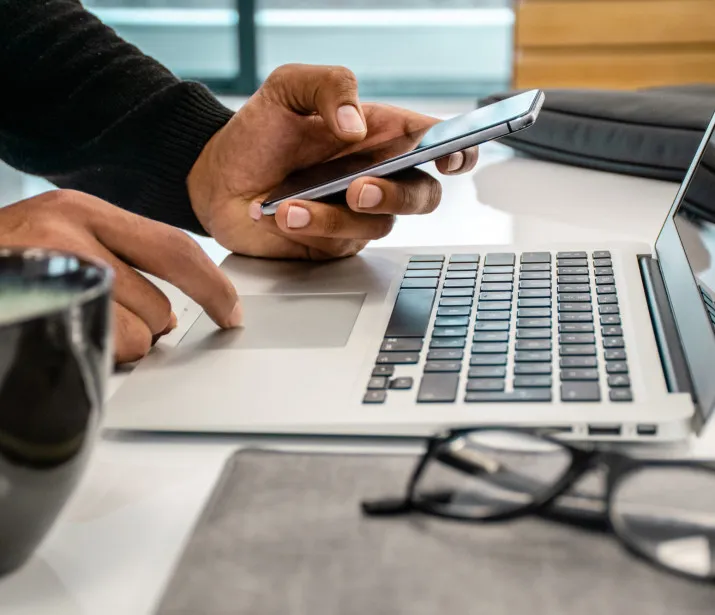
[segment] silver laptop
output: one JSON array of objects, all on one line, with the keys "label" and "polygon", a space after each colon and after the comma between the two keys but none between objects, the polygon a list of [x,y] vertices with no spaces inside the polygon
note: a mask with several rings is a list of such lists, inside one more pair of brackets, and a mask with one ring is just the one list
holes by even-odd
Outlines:
[{"label": "silver laptop", "polygon": [[683,439],[713,411],[715,395],[715,123],[713,119],[655,244],[480,246],[415,249],[370,249],[355,258],[329,263],[276,262],[229,256],[221,266],[240,290],[245,306],[245,329],[220,332],[195,303],[180,317],[180,326],[142,361],[109,403],[105,427],[149,431],[425,436],[444,426],[493,424],[550,427],[567,437],[649,442]]}]

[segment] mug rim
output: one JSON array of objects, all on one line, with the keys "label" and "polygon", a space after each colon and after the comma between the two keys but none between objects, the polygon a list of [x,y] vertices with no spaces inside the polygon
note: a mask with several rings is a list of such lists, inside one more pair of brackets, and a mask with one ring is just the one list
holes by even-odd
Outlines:
[{"label": "mug rim", "polygon": [[114,273],[110,266],[99,260],[95,261],[67,251],[37,247],[6,247],[0,246],[0,260],[10,257],[19,257],[26,261],[29,255],[36,260],[46,261],[53,257],[72,258],[79,262],[82,268],[92,268],[102,273],[102,277],[97,284],[73,294],[70,300],[60,308],[55,307],[37,311],[26,316],[22,316],[5,322],[0,321],[0,328],[21,324],[44,318],[50,315],[60,313],[77,306],[85,304],[111,291]]}]

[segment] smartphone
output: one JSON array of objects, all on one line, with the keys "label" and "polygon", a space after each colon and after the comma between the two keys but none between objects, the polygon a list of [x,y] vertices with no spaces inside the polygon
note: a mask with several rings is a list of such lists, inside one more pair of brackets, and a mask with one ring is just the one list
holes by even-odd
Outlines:
[{"label": "smartphone", "polygon": [[439,122],[424,130],[400,136],[372,146],[366,149],[333,159],[293,173],[268,195],[262,206],[262,213],[269,215],[274,214],[281,202],[291,199],[315,200],[327,198],[344,192],[354,180],[362,176],[385,177],[488,141],[493,140],[526,128],[534,123],[544,100],[544,93],[539,90],[532,90],[508,98],[457,117]]}]

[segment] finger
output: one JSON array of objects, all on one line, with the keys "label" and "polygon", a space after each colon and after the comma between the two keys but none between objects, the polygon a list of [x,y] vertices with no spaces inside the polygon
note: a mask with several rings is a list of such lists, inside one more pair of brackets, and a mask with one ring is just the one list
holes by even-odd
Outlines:
[{"label": "finger", "polygon": [[334,66],[318,66],[293,64],[279,67],[267,78],[261,89],[263,96],[294,111],[303,115],[319,114],[336,137],[345,142],[358,142],[364,138],[367,131],[365,117],[359,103],[357,80],[354,74],[347,68]]},{"label": "finger", "polygon": [[229,280],[194,240],[185,233],[167,225],[144,218],[108,205],[96,198],[97,207],[91,208],[90,218],[92,230],[97,238],[105,247],[125,261],[141,270],[154,275],[174,285],[201,305],[212,319],[221,327],[230,328],[240,326],[242,321],[242,308],[235,289]]},{"label": "finger", "polygon": [[477,147],[473,147],[450,155],[436,161],[436,167],[442,173],[447,175],[464,173],[470,171],[477,165],[479,151]]},{"label": "finger", "polygon": [[123,363],[137,361],[148,353],[152,344],[152,334],[144,321],[121,304],[114,302],[113,307],[114,313],[115,359],[116,363]]},{"label": "finger", "polygon": [[390,179],[364,177],[356,180],[349,187],[346,195],[347,203],[352,210],[365,214],[390,214],[397,215],[424,214],[434,211],[441,201],[441,185],[434,177],[418,169],[411,169]]},{"label": "finger", "polygon": [[[382,238],[388,234],[394,225],[394,216],[385,214],[369,215],[357,213],[342,205],[332,205],[311,201],[291,200],[281,204],[273,217],[275,224],[279,230],[287,236],[308,236],[332,239],[346,239],[369,240]],[[264,218],[259,223],[267,223]]]}]

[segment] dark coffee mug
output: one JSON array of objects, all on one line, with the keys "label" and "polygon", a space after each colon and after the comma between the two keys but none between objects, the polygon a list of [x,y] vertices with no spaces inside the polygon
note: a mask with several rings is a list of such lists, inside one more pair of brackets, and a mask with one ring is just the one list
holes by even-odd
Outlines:
[{"label": "dark coffee mug", "polygon": [[23,564],[39,545],[67,501],[82,474],[97,433],[113,352],[111,304],[112,274],[110,270],[72,255],[35,249],[0,249],[0,574],[10,572]]}]

